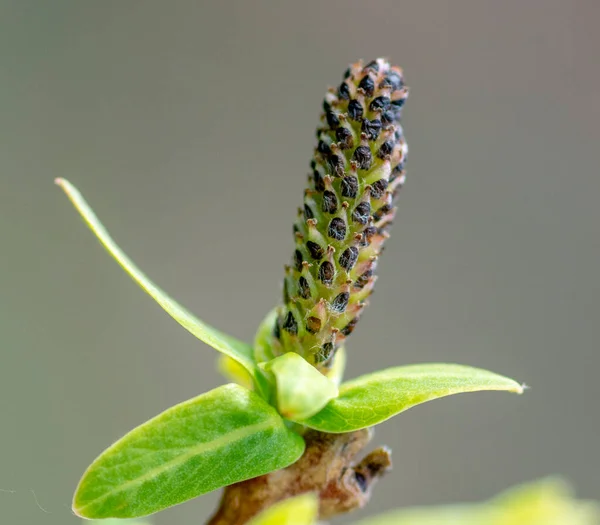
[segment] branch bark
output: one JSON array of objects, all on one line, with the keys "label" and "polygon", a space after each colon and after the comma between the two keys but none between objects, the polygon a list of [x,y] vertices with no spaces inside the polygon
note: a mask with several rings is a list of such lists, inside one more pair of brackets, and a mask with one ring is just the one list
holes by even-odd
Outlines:
[{"label": "branch bark", "polygon": [[391,460],[390,451],[384,447],[375,449],[358,462],[355,461],[358,454],[371,440],[373,432],[370,428],[343,434],[328,434],[310,430],[304,436],[307,444],[305,452],[297,462],[284,469],[226,487],[218,509],[207,525],[243,525],[261,511],[286,498],[308,492],[316,492],[320,500],[319,517],[324,519],[362,507],[368,502],[374,482],[391,468]]}]

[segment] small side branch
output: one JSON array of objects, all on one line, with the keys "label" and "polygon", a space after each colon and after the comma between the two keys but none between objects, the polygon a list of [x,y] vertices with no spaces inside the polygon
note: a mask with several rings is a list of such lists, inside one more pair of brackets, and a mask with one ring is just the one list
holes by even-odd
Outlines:
[{"label": "small side branch", "polygon": [[219,508],[213,517],[209,520],[208,525],[243,525],[255,515],[277,502],[298,494],[309,492],[317,492],[320,500],[320,518],[327,518],[362,507],[368,502],[374,482],[391,468],[391,460],[390,451],[386,448],[379,448],[373,451],[357,462],[356,457],[359,453],[370,441],[373,433],[370,428],[354,432],[342,434],[328,434],[310,430],[304,435],[307,445],[304,455],[294,464],[287,468],[226,487],[221,500]]}]

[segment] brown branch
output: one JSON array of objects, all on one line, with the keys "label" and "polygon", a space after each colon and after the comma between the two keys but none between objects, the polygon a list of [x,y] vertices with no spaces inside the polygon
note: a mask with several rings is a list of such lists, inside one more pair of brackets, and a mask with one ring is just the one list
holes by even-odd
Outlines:
[{"label": "brown branch", "polygon": [[327,518],[362,507],[369,501],[372,484],[391,468],[390,451],[386,448],[378,448],[370,453],[357,463],[354,462],[357,455],[370,441],[373,433],[369,428],[359,431],[343,434],[329,434],[313,431],[309,431],[304,435],[307,445],[304,455],[294,464],[284,469],[226,487],[218,509],[207,525],[243,525],[259,512],[282,500],[292,496],[308,492],[317,492],[320,500],[319,518]]}]

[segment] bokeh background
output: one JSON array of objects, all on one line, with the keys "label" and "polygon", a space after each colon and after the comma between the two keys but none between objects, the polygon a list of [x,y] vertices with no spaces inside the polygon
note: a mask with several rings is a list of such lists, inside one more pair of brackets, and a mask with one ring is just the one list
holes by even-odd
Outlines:
[{"label": "bokeh background", "polygon": [[[249,340],[262,317],[279,299],[283,267],[292,253],[292,222],[301,200],[325,87],[338,84],[348,63],[384,55],[403,67],[411,90],[403,122],[409,146],[408,177],[372,304],[349,342],[349,377],[390,365],[446,360],[490,368],[532,386],[524,397],[492,393],[453,397],[416,408],[379,427],[374,444],[386,443],[394,449],[395,471],[376,487],[370,506],[355,518],[397,506],[483,499],[511,484],[558,472],[571,480],[582,497],[600,497],[599,409],[600,239],[600,131],[599,4],[596,0],[314,1],[53,1],[1,0],[0,9],[0,520],[3,525],[65,525],[79,522],[69,511],[71,495],[81,472],[102,449],[132,427],[172,405],[221,383],[214,369],[215,352],[186,333],[137,288],[100,247],[52,180],[66,176],[82,190],[116,239],[156,282],[210,323]],[[216,492],[154,516],[157,525],[201,523],[218,502]]]}]

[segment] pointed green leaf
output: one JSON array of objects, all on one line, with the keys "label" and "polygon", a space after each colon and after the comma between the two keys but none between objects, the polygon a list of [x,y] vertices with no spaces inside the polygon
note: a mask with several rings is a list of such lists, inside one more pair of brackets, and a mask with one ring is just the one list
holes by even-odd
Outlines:
[{"label": "pointed green leaf", "polygon": [[293,421],[302,421],[317,413],[332,399],[338,396],[338,389],[336,385],[298,354],[290,352],[271,360],[263,365],[264,369],[274,375],[276,386],[276,402],[279,413],[284,417]]},{"label": "pointed green leaf", "polygon": [[109,253],[133,279],[143,289],[175,320],[200,340],[234,359],[245,367],[254,379],[256,370],[253,359],[253,350],[251,346],[208,325],[197,318],[158,287],[145,275],[119,247],[111,237],[81,194],[74,186],[64,179],[59,178],[54,182],[62,188],[89,227]]},{"label": "pointed green leaf", "polygon": [[296,461],[303,454],[304,442],[301,437],[289,430],[277,412],[258,395],[238,385],[231,384],[223,386],[173,407],[131,431],[100,455],[85,472],[74,495],[73,510],[79,516],[93,519],[142,517],[227,485],[283,468]]},{"label": "pointed green leaf", "polygon": [[308,427],[332,433],[348,432],[376,425],[401,412],[421,403],[454,394],[488,390],[497,390],[522,393],[524,388],[515,381],[488,371],[471,367],[452,364],[420,364],[387,369],[357,378],[341,385],[338,397],[329,402],[323,410],[303,422]]},{"label": "pointed green leaf", "polygon": [[313,525],[316,521],[318,514],[318,499],[316,495],[312,493],[308,493],[298,496],[292,497],[277,503],[261,513],[250,521],[247,525]]}]

